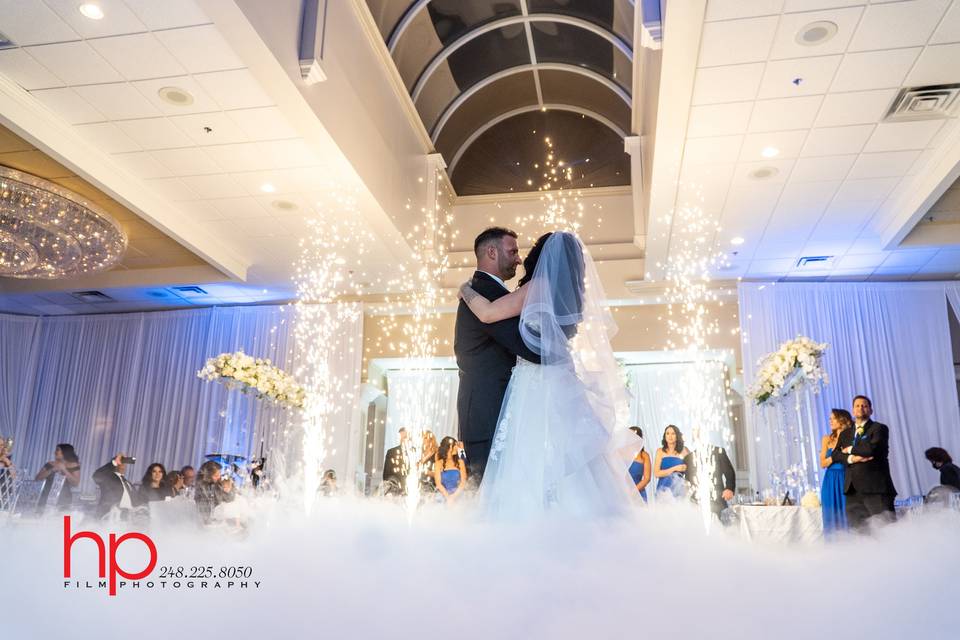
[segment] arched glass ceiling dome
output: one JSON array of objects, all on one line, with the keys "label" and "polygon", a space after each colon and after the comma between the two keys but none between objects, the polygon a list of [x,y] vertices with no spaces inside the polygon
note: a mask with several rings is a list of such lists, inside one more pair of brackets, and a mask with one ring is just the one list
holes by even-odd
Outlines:
[{"label": "arched glass ceiling dome", "polygon": [[460,195],[537,190],[512,168],[518,160],[505,157],[511,153],[532,162],[543,144],[511,137],[538,127],[556,129],[555,143],[562,156],[590,155],[592,165],[580,186],[604,186],[629,184],[629,170],[621,139],[630,132],[634,4],[632,0],[366,0],[436,150],[444,156],[455,189]]}]

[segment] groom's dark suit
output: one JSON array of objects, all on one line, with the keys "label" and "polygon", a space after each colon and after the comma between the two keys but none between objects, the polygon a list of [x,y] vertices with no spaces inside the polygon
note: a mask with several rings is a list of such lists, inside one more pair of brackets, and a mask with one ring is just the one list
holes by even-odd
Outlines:
[{"label": "groom's dark suit", "polygon": [[[841,432],[831,458],[845,465],[845,484],[844,488],[847,520],[850,527],[856,529],[861,528],[869,517],[882,514],[889,519],[894,517],[894,501],[897,493],[891,477],[888,458],[889,452],[889,428],[883,424],[869,420],[864,424],[862,435],[856,436],[856,428],[848,428]],[[848,446],[852,447],[851,454],[863,457],[872,457],[871,461],[847,464],[848,455],[841,452]]]},{"label": "groom's dark suit", "polygon": [[[457,404],[459,423],[459,437],[465,444],[470,477],[479,482],[485,468],[505,392],[518,356],[538,364],[541,359],[524,344],[519,332],[519,318],[516,317],[484,325],[461,299],[457,313],[454,348],[459,369],[459,384]],[[471,287],[488,300],[493,301],[507,294],[508,290],[487,274],[477,270],[471,282]]]}]

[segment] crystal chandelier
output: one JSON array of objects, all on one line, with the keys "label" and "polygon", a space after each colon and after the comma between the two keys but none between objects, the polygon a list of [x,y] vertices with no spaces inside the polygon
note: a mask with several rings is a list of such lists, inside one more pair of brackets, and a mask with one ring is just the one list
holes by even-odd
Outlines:
[{"label": "crystal chandelier", "polygon": [[121,259],[127,248],[127,235],[110,214],[75,193],[44,179],[0,166],[0,277],[58,279],[103,271],[113,266]]}]

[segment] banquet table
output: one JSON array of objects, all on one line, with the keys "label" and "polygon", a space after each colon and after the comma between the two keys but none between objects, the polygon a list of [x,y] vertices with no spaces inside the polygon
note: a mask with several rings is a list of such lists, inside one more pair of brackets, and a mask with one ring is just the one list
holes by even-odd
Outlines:
[{"label": "banquet table", "polygon": [[821,509],[795,506],[736,505],[731,508],[736,513],[739,530],[744,539],[752,541],[783,543],[797,543],[806,544],[815,542],[823,538],[823,525]]}]

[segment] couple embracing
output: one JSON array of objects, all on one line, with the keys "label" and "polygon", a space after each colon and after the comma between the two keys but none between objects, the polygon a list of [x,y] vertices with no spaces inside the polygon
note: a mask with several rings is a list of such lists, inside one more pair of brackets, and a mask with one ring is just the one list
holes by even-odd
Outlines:
[{"label": "couple embracing", "polygon": [[557,513],[582,517],[624,513],[632,498],[630,479],[613,454],[615,429],[627,412],[627,396],[609,340],[617,328],[604,304],[603,291],[593,262],[580,240],[570,232],[552,232],[540,237],[522,262],[525,272],[514,292],[503,284],[514,277],[521,262],[516,233],[503,228],[488,228],[474,240],[478,267],[471,280],[461,287],[454,346],[460,373],[458,404],[460,438],[465,444],[470,476],[480,481],[479,501],[486,514],[497,519],[525,519],[538,514]]}]

